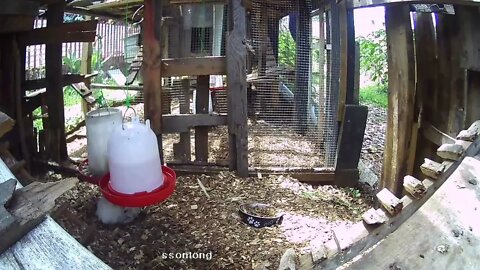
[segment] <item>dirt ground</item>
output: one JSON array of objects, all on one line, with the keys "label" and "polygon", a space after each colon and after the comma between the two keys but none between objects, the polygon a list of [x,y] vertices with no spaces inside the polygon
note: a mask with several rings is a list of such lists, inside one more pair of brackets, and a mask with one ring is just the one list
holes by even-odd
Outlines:
[{"label": "dirt ground", "polygon": [[[282,255],[287,248],[294,248],[299,254],[305,253],[327,241],[332,237],[331,229],[342,224],[348,225],[360,220],[361,214],[371,206],[357,191],[350,189],[340,189],[329,186],[314,187],[300,183],[291,177],[278,175],[241,179],[230,173],[222,173],[215,176],[188,176],[178,177],[175,194],[162,204],[143,209],[139,218],[129,224],[117,226],[104,225],[95,217],[96,201],[101,195],[96,186],[84,183],[79,184],[56,202],[58,207],[52,216],[73,236],[102,260],[115,269],[252,269],[260,265],[267,265],[266,269],[276,269]],[[275,227],[256,229],[245,224],[238,218],[238,206],[248,202],[257,202],[271,204],[284,216],[282,224]],[[184,256],[184,259],[165,259],[171,252],[175,256]],[[197,182],[201,181],[206,188],[209,199]],[[189,252],[195,256],[205,256],[200,259],[190,259]]]},{"label": "dirt ground", "polygon": [[[214,176],[183,176],[178,178],[175,194],[162,204],[144,208],[139,218],[128,224],[116,226],[103,225],[95,216],[96,202],[101,195],[97,187],[86,183],[81,183],[57,201],[57,208],[52,216],[81,243],[114,269],[276,269],[282,255],[287,248],[294,248],[298,254],[306,253],[332,238],[332,228],[341,225],[349,225],[361,219],[361,214],[371,207],[371,194],[354,189],[342,189],[331,186],[316,187],[301,183],[287,175],[260,176],[253,178],[241,179],[230,173],[222,173]],[[286,135],[284,140],[277,140],[259,131],[257,141],[248,140],[250,147],[259,151],[250,151],[249,159],[260,163],[262,152],[270,154],[262,158],[274,165],[299,167],[294,165],[314,166],[321,163],[320,157],[315,154],[315,145],[305,145],[304,139]],[[372,107],[370,111],[362,153],[362,159],[375,174],[380,175],[383,151],[386,111]],[[255,229],[243,223],[238,217],[238,206],[248,202],[270,203],[284,215],[283,224],[271,228]],[[211,130],[210,163],[221,163],[228,159],[226,128],[217,128]],[[77,132],[77,139],[68,145],[69,155],[81,159],[87,158],[85,126]],[[174,135],[164,135],[164,155],[173,157],[173,143],[179,139]],[[285,142],[294,151],[281,155],[274,153],[275,147],[285,147]],[[143,105],[134,105],[137,115],[143,116]],[[198,180],[207,188],[208,196],[202,192]],[[45,180],[54,180],[62,176],[52,175]],[[183,257],[171,259],[169,255]],[[286,155],[296,158],[288,159]]]}]

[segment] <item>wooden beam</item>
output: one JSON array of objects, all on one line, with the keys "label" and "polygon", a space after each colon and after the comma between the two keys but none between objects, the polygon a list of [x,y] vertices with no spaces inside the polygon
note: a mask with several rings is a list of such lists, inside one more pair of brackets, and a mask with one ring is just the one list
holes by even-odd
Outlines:
[{"label": "wooden beam", "polygon": [[345,104],[353,104],[355,91],[354,85],[355,81],[355,38],[354,17],[353,10],[347,10],[344,2],[339,2],[339,15],[340,23],[339,27],[340,31],[340,41],[341,51],[340,72],[339,93],[338,108],[338,113],[337,117],[339,122],[343,121],[343,116],[345,112]]},{"label": "wooden beam", "polygon": [[[177,160],[181,160],[185,162],[191,161],[191,134],[189,128],[188,126],[188,131],[180,132],[180,141],[173,146],[174,150],[174,158]],[[190,79],[182,79],[182,93],[180,99],[180,114],[190,114],[190,99],[191,95],[190,90]],[[163,118],[164,131],[162,132],[166,133],[167,127],[166,129],[167,124],[165,122],[165,115]],[[226,123],[226,116],[225,118],[225,125]],[[176,120],[174,124],[178,123]]]},{"label": "wooden beam", "polygon": [[198,127],[210,127],[227,125],[227,115],[209,114],[202,114],[190,115],[186,114],[184,115],[163,115],[163,133],[167,134],[170,133],[182,133],[190,131],[190,129]]},{"label": "wooden beam", "polygon": [[162,59],[162,76],[165,77],[198,76],[207,75],[226,75],[226,58],[223,56],[214,56],[212,57],[198,57],[167,59]]},{"label": "wooden beam", "polygon": [[159,39],[161,35],[161,29],[162,5],[160,1],[149,0],[145,0],[144,18],[143,27],[144,31],[143,40],[143,78],[145,105],[145,117],[151,120],[152,126],[151,126],[157,137],[160,154],[162,155],[163,151],[161,137],[162,139],[162,95],[161,62],[162,58],[161,53],[161,47]]},{"label": "wooden beam", "polygon": [[[47,99],[49,122],[47,130],[47,152],[50,158],[58,162],[65,161],[68,157],[66,143],[64,110],[58,108],[63,108],[64,104],[63,89],[62,62],[62,43],[52,44],[54,43],[46,45],[46,68],[47,90]],[[56,27],[63,24],[64,8],[64,2],[48,6],[47,17],[47,21],[48,27]]]},{"label": "wooden beam", "polygon": [[[85,78],[85,75],[77,74],[66,74],[59,76],[61,77],[62,87],[70,85],[75,83],[86,82],[90,80]],[[23,85],[23,89],[28,90],[35,90],[40,89],[47,88],[48,82],[47,78],[43,78],[43,79],[30,80],[24,81]]]},{"label": "wooden beam", "polygon": [[301,31],[297,31],[296,38],[296,80],[294,100],[295,114],[297,123],[296,124],[296,129],[299,134],[305,135],[308,129],[309,99],[309,85],[311,54],[311,19],[310,15],[311,5],[311,0],[296,0],[298,13],[297,22],[297,29],[301,29]]},{"label": "wooden beam", "polygon": [[[196,102],[196,113],[200,115],[203,114],[207,115],[209,110],[209,84],[210,76],[197,76]],[[197,126],[195,129],[195,161],[204,163],[208,162],[208,148],[209,150],[208,134],[209,128],[206,126]]]},{"label": "wooden beam", "polygon": [[387,188],[396,195],[400,196],[403,190],[402,182],[403,178],[407,175],[410,145],[414,118],[415,76],[415,64],[413,46],[413,36],[411,26],[409,5],[388,5],[385,10],[385,15],[388,51],[388,58],[389,92],[388,99],[389,105],[388,114],[386,139],[384,157],[383,172],[380,185],[381,189]]},{"label": "wooden beam", "polygon": [[2,4],[2,8],[0,10],[0,16],[11,15],[26,15],[33,16],[33,17],[38,15],[39,5],[40,4],[36,1],[28,0],[17,1],[19,0],[5,0],[0,4]]},{"label": "wooden beam", "polygon": [[4,136],[7,133],[12,130],[14,125],[15,125],[15,121],[9,117],[9,116],[4,113],[0,111],[0,138]]},{"label": "wooden beam", "polygon": [[0,241],[0,253],[2,253],[33,229],[45,219],[47,215],[55,206],[55,199],[62,195],[65,192],[73,188],[78,181],[75,177],[69,179],[51,183],[41,183],[35,182],[14,192],[14,197],[11,204],[7,209],[14,221],[12,224],[0,232],[2,236],[2,241]]},{"label": "wooden beam", "polygon": [[[368,111],[368,107],[359,105],[346,105],[344,117],[339,137],[339,143],[337,153],[336,170],[353,169],[357,169],[360,158],[364,135],[366,126]],[[335,183],[340,186],[354,186],[358,183],[358,179],[343,179],[348,180],[347,182]]]},{"label": "wooden beam", "polygon": [[389,5],[402,4],[406,5],[413,4],[448,4],[459,5],[476,6],[480,6],[480,0],[340,0],[342,1],[346,1],[347,5],[347,8],[351,9],[354,8],[373,7],[383,5]]},{"label": "wooden beam", "polygon": [[227,81],[228,89],[227,93],[228,115],[229,143],[229,147],[230,169],[236,169],[238,173],[241,177],[248,177],[248,138],[247,115],[247,94],[246,71],[246,59],[247,53],[246,46],[244,42],[246,38],[246,18],[245,5],[242,0],[229,0],[228,5],[228,14],[229,22],[226,53],[227,65]]},{"label": "wooden beam", "polygon": [[444,144],[453,144],[455,143],[455,139],[446,134],[435,127],[429,123],[424,123],[423,125],[422,132],[424,137],[433,143],[437,146],[440,146]]}]

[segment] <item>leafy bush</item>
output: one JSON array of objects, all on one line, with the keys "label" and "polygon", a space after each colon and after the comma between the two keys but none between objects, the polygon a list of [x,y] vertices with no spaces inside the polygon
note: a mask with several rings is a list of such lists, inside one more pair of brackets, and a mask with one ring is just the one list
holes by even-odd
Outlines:
[{"label": "leafy bush", "polygon": [[296,64],[296,44],[289,30],[286,26],[282,26],[280,30],[279,39],[279,58],[278,60],[280,65],[286,66],[288,67],[295,68]]},{"label": "leafy bush", "polygon": [[360,37],[358,41],[360,45],[360,68],[363,73],[369,76],[371,80],[381,87],[385,92],[388,84],[388,76],[387,53],[386,33],[384,29],[381,29],[371,33],[366,37]]}]

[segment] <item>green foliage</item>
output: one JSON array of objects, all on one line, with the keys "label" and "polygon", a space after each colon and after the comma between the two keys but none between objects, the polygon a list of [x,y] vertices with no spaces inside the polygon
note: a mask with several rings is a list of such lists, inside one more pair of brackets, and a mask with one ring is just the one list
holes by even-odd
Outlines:
[{"label": "green foliage", "polygon": [[369,76],[372,81],[379,85],[384,89],[387,89],[388,81],[387,49],[386,34],[385,29],[381,29],[371,33],[366,37],[360,37],[358,41],[360,45],[360,68],[363,73]]},{"label": "green foliage", "polygon": [[361,196],[361,191],[355,188],[350,188],[351,195],[355,198],[360,198]]},{"label": "green foliage", "polygon": [[280,30],[279,39],[279,64],[282,65],[293,68],[295,68],[296,64],[296,44],[290,32],[286,26],[282,26]]},{"label": "green foliage", "polygon": [[383,108],[387,108],[388,106],[388,96],[387,91],[385,86],[377,85],[373,85],[371,86],[365,87],[360,90],[360,99],[361,103],[374,105]]}]

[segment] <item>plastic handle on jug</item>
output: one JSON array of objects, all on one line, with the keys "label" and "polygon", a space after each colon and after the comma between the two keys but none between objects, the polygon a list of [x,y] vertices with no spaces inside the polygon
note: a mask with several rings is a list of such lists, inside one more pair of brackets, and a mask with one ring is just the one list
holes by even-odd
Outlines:
[{"label": "plastic handle on jug", "polygon": [[145,122],[145,124],[149,129],[150,127],[150,121],[148,118]]}]

